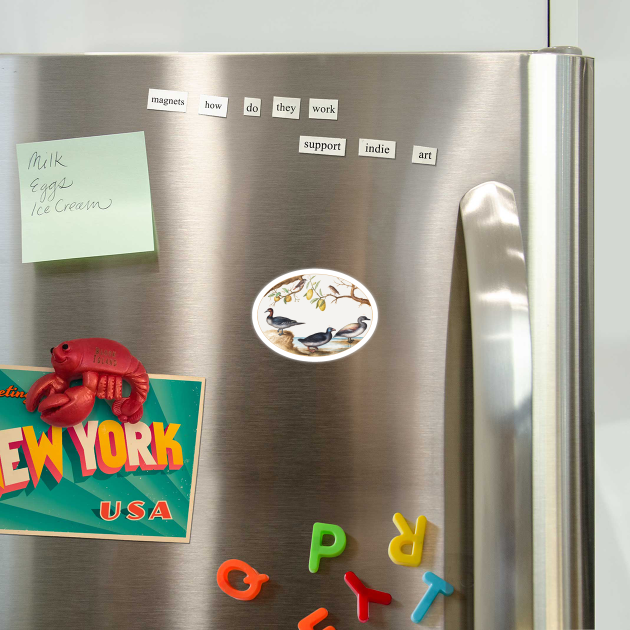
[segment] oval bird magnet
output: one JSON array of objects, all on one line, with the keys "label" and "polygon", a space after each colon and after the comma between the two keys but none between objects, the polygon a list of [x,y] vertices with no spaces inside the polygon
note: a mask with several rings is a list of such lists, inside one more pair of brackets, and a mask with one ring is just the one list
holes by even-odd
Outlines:
[{"label": "oval bird magnet", "polygon": [[320,269],[305,269],[289,272],[271,281],[259,294],[254,304],[252,315],[254,328],[263,342],[274,351],[292,359],[310,362],[330,361],[350,355],[365,345],[376,328],[378,316],[377,307],[372,295],[362,284],[353,278],[335,271]]}]

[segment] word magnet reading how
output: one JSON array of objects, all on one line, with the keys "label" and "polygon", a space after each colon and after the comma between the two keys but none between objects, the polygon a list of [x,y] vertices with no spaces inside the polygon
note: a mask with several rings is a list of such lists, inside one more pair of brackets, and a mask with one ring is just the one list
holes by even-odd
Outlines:
[{"label": "word magnet reading how", "polygon": [[328,155],[333,156],[345,156],[346,146],[346,138],[340,138],[318,137],[306,136],[300,136],[299,143],[299,153]]},{"label": "word magnet reading how", "polygon": [[243,115],[248,116],[261,117],[261,99],[252,97],[245,97],[243,107]]},{"label": "word magnet reading how", "polygon": [[228,97],[205,95],[200,95],[198,114],[217,117],[227,117],[228,111]]}]

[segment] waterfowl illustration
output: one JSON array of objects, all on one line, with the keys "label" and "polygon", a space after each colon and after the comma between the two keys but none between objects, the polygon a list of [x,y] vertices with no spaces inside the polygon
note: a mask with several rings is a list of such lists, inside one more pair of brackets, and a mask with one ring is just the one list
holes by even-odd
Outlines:
[{"label": "waterfowl illustration", "polygon": [[332,332],[337,330],[329,326],[325,332],[321,332],[315,333],[305,338],[301,338],[297,339],[304,345],[307,346],[310,352],[314,352],[317,348],[326,344],[331,341],[333,336]]},{"label": "waterfowl illustration", "polygon": [[284,317],[278,316],[274,317],[274,312],[272,308],[268,308],[265,312],[269,314],[266,319],[267,324],[276,328],[279,330],[279,335],[283,335],[283,330],[296,325],[301,325],[305,323],[300,322]]},{"label": "waterfowl illustration", "polygon": [[349,344],[351,344],[353,338],[365,332],[367,327],[366,321],[371,321],[366,316],[360,316],[356,323],[352,323],[342,327],[336,334],[337,337],[343,337],[347,338]]}]

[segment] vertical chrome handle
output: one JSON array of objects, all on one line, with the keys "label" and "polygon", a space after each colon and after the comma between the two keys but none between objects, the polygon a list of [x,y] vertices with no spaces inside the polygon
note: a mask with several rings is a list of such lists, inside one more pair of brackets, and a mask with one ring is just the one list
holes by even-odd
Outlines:
[{"label": "vertical chrome handle", "polygon": [[532,352],[526,272],[523,242],[514,194],[510,188],[498,182],[486,182],[472,189],[463,197],[460,204],[469,278],[472,330],[474,397],[474,627],[483,630],[507,630],[533,627],[532,538]]}]

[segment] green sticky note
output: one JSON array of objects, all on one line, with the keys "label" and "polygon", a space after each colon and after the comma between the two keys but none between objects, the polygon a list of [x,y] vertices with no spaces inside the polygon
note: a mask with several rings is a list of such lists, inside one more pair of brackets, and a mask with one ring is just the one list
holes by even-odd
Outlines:
[{"label": "green sticky note", "polygon": [[18,144],[17,153],[21,200],[22,236],[22,263],[154,251],[151,199],[144,131],[121,134]]}]

